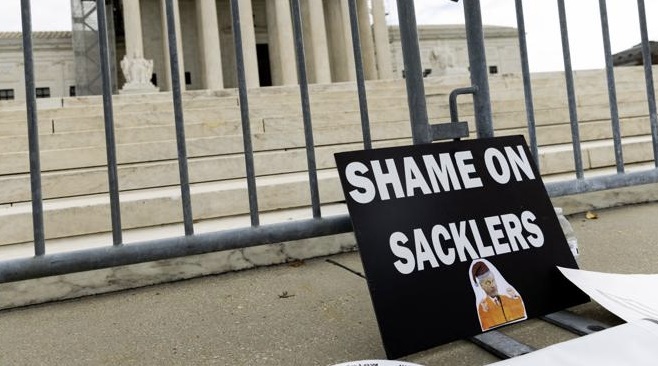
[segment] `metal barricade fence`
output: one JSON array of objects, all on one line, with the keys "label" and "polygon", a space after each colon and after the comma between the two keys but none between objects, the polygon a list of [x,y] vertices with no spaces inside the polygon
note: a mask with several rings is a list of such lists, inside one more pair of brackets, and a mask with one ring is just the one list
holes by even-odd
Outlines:
[{"label": "metal barricade fence", "polygon": [[[321,212],[302,30],[300,0],[290,0],[296,60],[303,119],[312,213],[312,218],[282,223],[264,225],[260,223],[249,115],[249,107],[239,12],[240,0],[230,0],[234,44],[236,51],[236,67],[251,227],[195,234],[188,174],[184,116],[182,103],[173,0],[166,0],[167,31],[176,135],[183,219],[185,235],[124,245],[122,234],[112,96],[105,0],[96,0],[97,8],[107,159],[108,189],[110,201],[113,244],[105,247],[60,253],[48,253],[45,243],[38,130],[37,120],[33,54],[31,39],[31,9],[29,0],[21,0],[25,67],[25,80],[30,165],[32,213],[34,240],[34,257],[9,260],[0,263],[0,283],[212,252],[348,232],[352,230],[348,215],[324,217]],[[658,182],[658,169],[626,173],[624,168],[605,0],[599,0],[617,172],[613,175],[584,178],[573,77],[569,49],[564,0],[556,0],[559,10],[576,179],[547,184],[550,195],[559,196],[641,184]],[[413,0],[397,1],[411,128],[414,143],[428,143],[439,137],[458,137],[464,133],[457,123],[449,128],[429,125]],[[480,0],[464,0],[465,23],[472,85],[455,91],[451,97],[451,105],[459,94],[473,93],[477,137],[493,137],[495,123],[492,116],[480,5]],[[344,0],[348,3],[364,149],[372,146],[357,14],[356,0]],[[523,13],[522,0],[515,0],[529,139],[533,156],[539,157]],[[658,155],[658,120],[656,109],[644,0],[637,0],[641,30],[644,67],[655,162]]]}]

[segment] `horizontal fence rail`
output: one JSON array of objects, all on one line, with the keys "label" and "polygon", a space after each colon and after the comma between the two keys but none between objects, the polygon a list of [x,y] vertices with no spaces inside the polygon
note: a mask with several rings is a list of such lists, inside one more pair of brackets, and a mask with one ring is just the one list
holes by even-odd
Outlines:
[{"label": "horizontal fence rail", "polygon": [[[136,188],[126,188],[122,192],[119,169],[123,163],[117,153],[117,123],[112,89],[111,60],[105,0],[93,0],[96,4],[101,65],[104,139],[107,164],[107,186],[105,190],[109,197],[109,218],[113,242],[106,247],[61,253],[49,253],[45,244],[44,214],[42,193],[39,138],[32,43],[30,1],[22,0],[22,11],[27,123],[28,130],[31,215],[33,226],[34,257],[0,261],[0,283],[211,252],[347,232],[352,231],[348,215],[323,216],[319,170],[328,170],[324,155],[335,152],[332,143],[318,137],[330,130],[321,122],[322,115],[312,110],[312,89],[309,85],[313,69],[308,67],[312,59],[304,39],[308,17],[304,2],[293,0],[278,4],[278,11],[289,12],[293,49],[287,50],[294,58],[299,96],[299,130],[304,132],[298,147],[306,166],[289,169],[294,173],[308,174],[307,183],[308,202],[303,205],[311,211],[311,218],[282,223],[261,225],[261,215],[266,197],[258,195],[260,179],[274,173],[256,170],[258,153],[271,148],[254,148],[259,133],[251,129],[262,122],[251,119],[250,98],[260,94],[252,89],[245,50],[249,45],[243,32],[243,0],[230,0],[232,40],[235,51],[235,72],[239,118],[240,149],[239,154],[245,169],[235,178],[245,185],[250,226],[195,235],[192,190],[196,182],[207,183],[203,179],[191,182],[187,165],[209,157],[188,153],[190,144],[185,135],[192,122],[183,118],[183,85],[177,24],[176,1],[166,0],[164,8],[171,89],[171,105],[176,143],[176,160],[179,182],[183,236],[125,244],[121,205],[120,196]],[[580,14],[568,14],[564,0],[550,0],[558,12],[563,55],[565,90],[554,90],[555,95],[566,96],[571,144],[575,176],[546,184],[549,194],[554,197],[658,182],[658,169],[628,170],[624,161],[621,111],[612,58],[606,0],[598,0],[604,51],[611,134],[616,174],[589,174],[584,149],[576,85],[572,68],[567,20]],[[433,134],[429,119],[424,63],[415,16],[415,1],[397,1],[404,76],[408,117],[404,127],[410,130],[413,143],[432,143]],[[486,42],[480,0],[463,0],[471,85],[460,85],[454,90],[467,90],[473,94],[471,103],[451,102],[452,107],[472,106],[475,132],[471,137],[490,137],[497,132],[497,117],[492,111],[492,96],[485,48]],[[375,137],[382,126],[389,128],[392,123],[375,125],[372,116],[377,110],[368,94],[377,94],[368,90],[362,33],[363,22],[359,0],[335,0],[344,2],[344,26],[350,37],[345,37],[346,54],[353,57],[355,99],[358,103],[359,137],[345,145],[351,149],[376,147],[384,143],[408,144],[408,130],[381,138]],[[531,78],[523,0],[514,0],[522,81],[523,109],[532,155],[542,170],[542,126],[537,117],[541,110],[536,103],[539,97]],[[658,136],[658,128],[645,3],[637,0],[646,87],[646,96],[655,167]],[[453,118],[466,114],[454,107]],[[279,120],[282,125],[293,124],[292,120]],[[223,106],[219,105],[212,110],[221,114]],[[220,208],[227,202],[211,202]],[[287,137],[284,128],[279,135]]]}]

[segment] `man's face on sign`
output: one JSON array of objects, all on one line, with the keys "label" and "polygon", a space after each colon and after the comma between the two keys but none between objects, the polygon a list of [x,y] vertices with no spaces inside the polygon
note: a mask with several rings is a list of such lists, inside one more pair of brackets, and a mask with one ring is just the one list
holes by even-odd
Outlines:
[{"label": "man's face on sign", "polygon": [[492,273],[488,271],[488,273],[482,276],[478,277],[478,281],[481,287],[485,292],[488,296],[493,297],[498,295],[497,285],[494,277]]}]

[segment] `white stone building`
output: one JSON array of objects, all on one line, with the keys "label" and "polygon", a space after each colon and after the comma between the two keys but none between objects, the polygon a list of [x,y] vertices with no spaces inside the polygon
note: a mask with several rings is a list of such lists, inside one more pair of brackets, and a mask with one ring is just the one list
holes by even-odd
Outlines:
[{"label": "white stone building", "polygon": [[[117,71],[115,88],[120,92],[153,92],[170,90],[171,81],[166,31],[164,0],[122,0],[108,2],[113,26],[110,41],[114,50],[113,69]],[[183,90],[236,88],[235,60],[229,0],[175,0],[177,21],[180,74]],[[247,83],[249,87],[297,84],[297,77],[289,0],[240,0],[241,21]],[[310,83],[326,83],[356,80],[347,1],[323,0],[302,0],[301,5],[308,78]],[[367,80],[401,78],[403,66],[398,26],[387,27],[383,0],[357,1],[363,62]],[[37,89],[40,96],[64,97],[75,94],[76,64],[81,59],[74,59],[71,32],[34,32]],[[429,77],[469,72],[464,25],[441,25],[437,26],[421,26],[418,31],[423,63]],[[20,33],[1,33],[0,38],[0,68],[0,99],[24,99],[23,64]],[[491,74],[520,71],[517,34],[515,28],[484,26],[488,64]],[[86,89],[81,85],[77,94],[83,94]]]},{"label": "white stone building", "polygon": [[[419,27],[418,33],[421,56],[423,67],[429,77],[463,73],[467,73],[469,63],[465,29],[464,25],[427,25]],[[496,26],[484,26],[483,30],[485,41],[485,50],[488,67],[490,74],[503,74],[521,72],[521,65],[519,51],[518,33],[516,28]],[[403,60],[399,29],[396,25],[389,28],[394,74],[398,77],[402,76]]]},{"label": "white stone building", "polygon": [[[217,89],[235,87],[235,56],[229,0],[173,0],[177,5],[178,50],[183,50],[179,59],[181,67],[181,79],[186,81],[185,89]],[[240,0],[240,19],[244,51],[246,78],[249,87],[297,84],[297,76],[289,0]],[[320,7],[318,0],[301,0],[308,75],[310,83],[324,83],[355,80],[347,1],[324,1]],[[170,84],[166,30],[163,24],[165,0],[123,0],[118,9],[122,14],[123,34],[117,33],[117,55],[127,55],[124,65],[133,63],[144,64],[141,60],[153,61],[153,80],[160,90],[170,90]],[[383,0],[372,0],[372,13],[366,1],[358,1],[358,13],[362,24],[373,25],[360,27],[366,79],[391,78],[390,63],[390,53]]]},{"label": "white stone building", "polygon": [[[71,41],[71,32],[33,32],[33,45],[36,87],[37,97],[59,97],[75,95],[75,64]],[[9,100],[13,99],[24,100],[25,96],[24,62],[22,44],[22,32],[2,32],[0,36],[0,100]]]}]

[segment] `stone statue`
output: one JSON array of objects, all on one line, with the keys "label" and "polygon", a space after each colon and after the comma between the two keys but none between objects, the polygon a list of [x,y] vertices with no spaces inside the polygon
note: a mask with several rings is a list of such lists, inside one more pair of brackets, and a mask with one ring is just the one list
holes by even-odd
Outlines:
[{"label": "stone statue", "polygon": [[448,68],[452,68],[454,65],[454,57],[450,51],[445,47],[441,47],[437,46],[432,48],[430,55],[430,62],[432,67],[433,73],[439,75],[443,75]]},{"label": "stone statue", "polygon": [[125,78],[127,83],[135,83],[139,84],[150,83],[151,76],[153,71],[153,61],[140,58],[130,58],[126,55],[121,62],[121,67]]},{"label": "stone statue", "polygon": [[138,57],[130,57],[126,54],[120,63],[122,71],[126,81],[122,89],[122,92],[153,92],[158,90],[150,81],[153,73],[153,61]]},{"label": "stone statue", "polygon": [[437,46],[432,48],[429,58],[432,69],[432,76],[437,76],[454,75],[467,73],[467,71],[464,67],[456,66],[454,54],[448,47],[442,46]]}]

